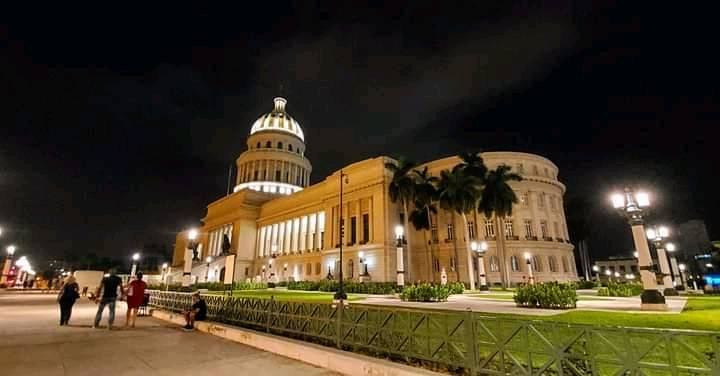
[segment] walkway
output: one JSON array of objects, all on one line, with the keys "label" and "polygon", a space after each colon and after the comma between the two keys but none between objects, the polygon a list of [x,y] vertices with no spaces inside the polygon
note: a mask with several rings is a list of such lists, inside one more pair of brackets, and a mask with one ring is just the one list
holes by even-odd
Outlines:
[{"label": "walkway", "polygon": [[[54,295],[34,294],[4,294],[0,291],[0,370],[6,375],[70,375],[74,376],[91,375],[201,375],[210,374],[215,376],[252,374],[273,375],[330,375],[334,373],[313,366],[198,332],[186,333],[176,326],[148,317],[138,318],[138,328],[131,330],[117,330],[95,329],[89,328],[97,306],[84,299],[80,300],[73,313],[70,327],[57,326],[58,311]],[[117,309],[116,325],[124,325],[125,306],[122,302]]]}]

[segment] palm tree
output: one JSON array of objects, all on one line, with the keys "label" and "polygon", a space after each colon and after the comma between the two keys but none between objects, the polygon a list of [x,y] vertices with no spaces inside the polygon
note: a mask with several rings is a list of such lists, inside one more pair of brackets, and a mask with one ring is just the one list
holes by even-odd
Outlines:
[{"label": "palm tree", "polygon": [[515,173],[510,172],[511,168],[506,165],[500,165],[494,170],[489,170],[486,176],[485,185],[478,206],[478,211],[483,213],[487,218],[491,218],[494,213],[497,227],[496,235],[499,254],[501,260],[500,264],[501,280],[504,287],[508,287],[507,261],[505,253],[505,238],[503,222],[505,218],[511,216],[513,204],[518,202],[517,196],[508,183],[511,181],[521,181],[522,177]]},{"label": "palm tree", "polygon": [[[475,210],[478,200],[481,194],[481,181],[475,177],[465,173],[459,164],[451,171],[445,170],[441,172],[441,176],[438,188],[438,200],[441,208],[451,211],[460,215],[464,223],[464,234],[467,257],[467,266],[470,285],[471,290],[475,288],[474,274],[472,268],[472,257],[470,247],[470,242],[468,228],[468,223],[466,213]],[[459,260],[457,249],[455,249],[455,259]],[[456,269],[458,280],[460,280],[459,271]]]},{"label": "palm tree", "polygon": [[404,232],[407,238],[407,245],[405,255],[406,266],[405,271],[408,280],[410,280],[411,262],[411,246],[408,222],[409,216],[408,205],[413,202],[416,192],[416,180],[412,171],[418,165],[401,157],[397,159],[396,163],[390,162],[385,163],[385,166],[393,175],[388,189],[390,198],[393,203],[399,202],[402,209]]},{"label": "palm tree", "polygon": [[409,220],[417,231],[423,231],[427,257],[426,260],[428,267],[428,278],[432,278],[432,269],[430,253],[431,253],[431,247],[429,246],[428,233],[431,229],[431,223],[430,219],[431,213],[436,213],[436,209],[434,205],[425,203],[417,200],[416,199],[414,207],[409,216]]},{"label": "palm tree", "polygon": [[480,152],[473,153],[471,152],[466,152],[458,154],[458,156],[462,161],[460,165],[464,172],[481,180],[484,180],[488,170],[484,163]]},{"label": "palm tree", "polygon": [[[427,232],[431,231],[432,221],[431,216],[438,213],[435,204],[438,192],[436,187],[439,180],[437,177],[431,176],[428,172],[428,167],[424,167],[423,170],[414,170],[416,177],[416,198],[415,203],[416,211],[412,212],[420,211],[416,215],[424,214],[426,218],[421,221],[428,227],[423,227]],[[425,243],[430,246],[427,254],[428,274],[428,278],[434,278],[432,266],[433,246],[427,242],[427,233],[425,235]],[[410,220],[415,224],[412,213]],[[432,245],[434,239],[430,236]],[[416,229],[420,229],[416,224]]]}]

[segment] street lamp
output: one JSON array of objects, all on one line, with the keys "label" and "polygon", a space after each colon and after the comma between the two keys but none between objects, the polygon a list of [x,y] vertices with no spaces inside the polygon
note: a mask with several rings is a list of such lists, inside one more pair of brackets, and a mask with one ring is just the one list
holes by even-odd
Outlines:
[{"label": "street lamp", "polygon": [[674,243],[669,242],[665,244],[665,248],[668,254],[670,261],[670,270],[673,281],[673,285],[676,286],[678,282],[679,274],[678,268],[679,270],[677,259],[675,256],[675,251],[678,249]]},{"label": "street lamp", "polygon": [[593,271],[595,276],[596,281],[600,282],[599,281],[599,271],[600,269],[598,265],[593,265],[592,268]]},{"label": "street lamp", "polygon": [[[2,269],[2,274],[0,277],[0,283],[6,284],[12,263],[13,258],[16,248],[13,244],[6,247],[6,251],[7,255]],[[0,228],[0,235],[2,231]]]},{"label": "street lamp", "polygon": [[[347,295],[344,290],[343,265],[343,248],[345,240],[345,221],[341,218],[339,221],[340,232],[339,259],[339,265],[338,276],[339,282],[338,291],[334,295],[333,300],[342,303],[347,299]],[[348,183],[348,176],[341,170],[339,176],[340,181],[339,198],[339,213],[343,213],[343,186]]]},{"label": "street lamp", "polygon": [[397,274],[397,286],[404,286],[404,263],[403,252],[404,250],[403,245],[403,241],[404,229],[402,225],[398,225],[395,227],[396,243],[396,250],[397,266],[396,270]]},{"label": "street lamp", "polygon": [[361,266],[361,271],[360,278],[361,282],[366,280],[369,279],[370,275],[369,276],[368,269],[367,260],[364,256],[364,252],[360,251],[358,254],[359,262]]},{"label": "street lamp", "polygon": [[168,278],[170,269],[169,268],[169,264],[166,262],[165,261],[162,265],[162,280],[164,284],[165,282],[166,288],[166,292],[168,289]]},{"label": "street lamp", "polygon": [[207,269],[206,272],[206,282],[209,282],[210,269],[210,265],[213,259],[211,256],[207,256],[205,260]]},{"label": "street lamp", "polygon": [[681,281],[681,285],[682,285],[684,289],[686,285],[685,282],[685,275],[686,265],[683,263],[682,263],[678,265],[680,279]]},{"label": "street lamp", "polygon": [[137,269],[138,265],[137,265],[140,258],[140,253],[135,252],[131,257],[132,261],[131,274],[130,272],[131,277],[134,277],[136,274]]},{"label": "street lamp", "polygon": [[612,272],[608,269],[605,270],[605,275],[607,276],[608,280],[608,282],[611,282],[612,280]]},{"label": "street lamp", "polygon": [[533,268],[531,260],[532,258],[531,254],[529,252],[525,252],[524,254],[524,258],[525,258],[529,276],[528,279],[529,284],[532,285],[534,284]]},{"label": "street lamp", "polygon": [[484,264],[484,255],[488,248],[488,245],[486,241],[482,241],[479,243],[473,240],[470,245],[472,250],[478,255],[478,274],[480,282],[480,291],[489,291],[487,284],[485,271]]},{"label": "street lamp", "polygon": [[647,237],[654,245],[656,249],[658,257],[658,261],[660,266],[660,270],[662,274],[664,289],[664,295],[677,295],[677,291],[674,290],[673,286],[671,273],[667,255],[665,251],[665,240],[669,235],[669,229],[664,226],[654,226],[647,229],[646,233]]},{"label": "street lamp", "polygon": [[183,270],[182,287],[189,287],[192,281],[192,267],[193,261],[198,260],[197,249],[199,242],[197,241],[198,235],[198,230],[193,228],[188,230],[187,231],[187,246],[185,251],[184,260]]},{"label": "street lamp", "polygon": [[646,310],[667,310],[664,296],[657,289],[657,283],[655,275],[652,269],[652,260],[647,242],[645,236],[643,215],[644,211],[650,204],[649,194],[640,190],[636,192],[629,188],[625,188],[623,193],[615,193],[611,195],[611,201],[614,208],[625,217],[631,227],[635,247],[638,253],[638,261],[641,278],[644,290],[641,296],[641,309]]}]

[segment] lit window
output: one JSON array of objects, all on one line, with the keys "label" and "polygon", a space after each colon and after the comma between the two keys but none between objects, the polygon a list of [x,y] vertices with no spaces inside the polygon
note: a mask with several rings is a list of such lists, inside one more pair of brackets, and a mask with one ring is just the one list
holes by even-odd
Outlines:
[{"label": "lit window", "polygon": [[492,256],[490,259],[490,265],[489,265],[491,273],[492,272],[497,272],[499,271],[499,267],[498,260],[497,256]]},{"label": "lit window", "polygon": [[525,219],[524,222],[524,226],[525,230],[526,238],[530,238],[534,236],[534,233],[532,224],[532,220],[528,219]]},{"label": "lit window", "polygon": [[468,231],[470,239],[471,240],[472,240],[476,239],[475,230],[474,221],[468,221]]},{"label": "lit window", "polygon": [[448,224],[447,225],[447,239],[449,240],[453,240],[454,238],[454,230],[453,225],[454,224],[450,223]]},{"label": "lit window", "polygon": [[541,234],[543,238],[547,238],[549,237],[548,230],[547,221],[543,220],[540,222]]},{"label": "lit window", "polygon": [[485,219],[485,223],[486,237],[490,238],[495,236],[495,230],[493,221],[490,219],[486,220]]},{"label": "lit window", "polygon": [[517,257],[514,254],[510,259],[511,266],[511,270],[515,272],[519,271],[519,266]]},{"label": "lit window", "polygon": [[506,219],[504,222],[504,229],[506,238],[508,238],[514,236],[513,229],[513,221],[510,219]]},{"label": "lit window", "polygon": [[526,192],[524,192],[520,194],[520,202],[522,206],[528,206],[528,193]]}]

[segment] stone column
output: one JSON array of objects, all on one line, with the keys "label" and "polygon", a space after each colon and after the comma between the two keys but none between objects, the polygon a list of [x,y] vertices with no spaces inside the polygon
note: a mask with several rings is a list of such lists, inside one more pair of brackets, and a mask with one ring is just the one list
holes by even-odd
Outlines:
[{"label": "stone column", "polygon": [[665,250],[661,245],[657,249],[658,259],[661,271],[663,278],[663,284],[665,289],[669,289],[673,288],[672,279],[670,273],[670,269],[667,256]]}]

